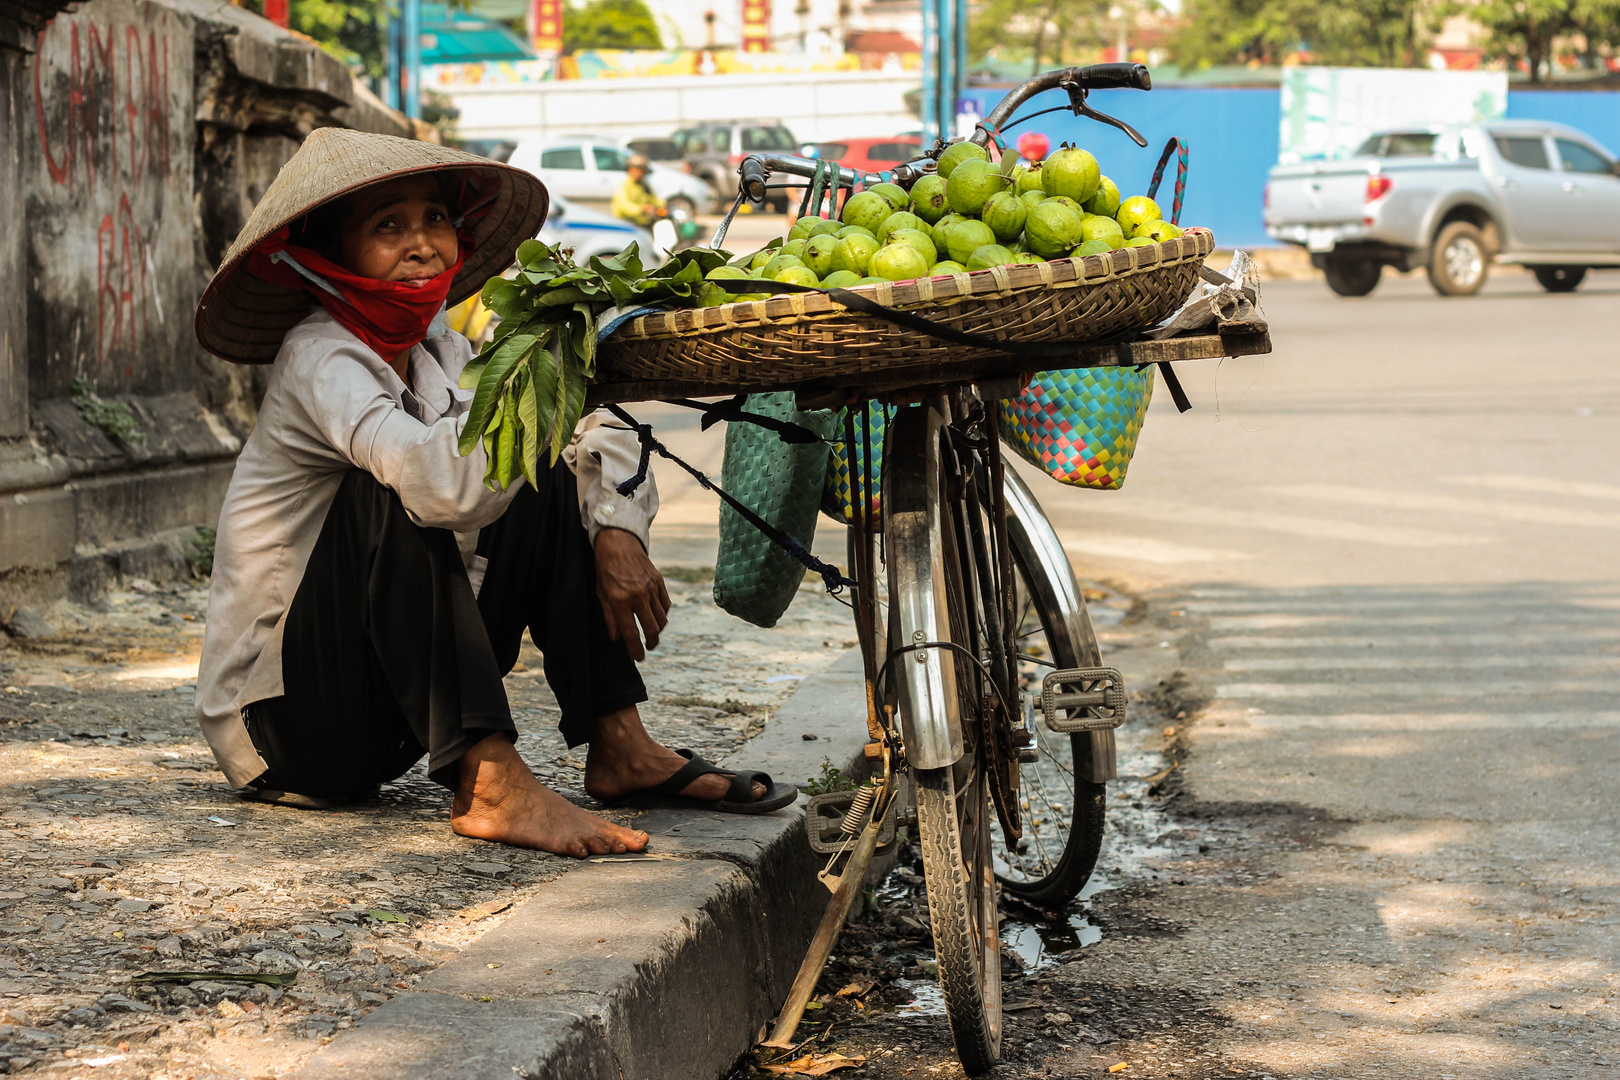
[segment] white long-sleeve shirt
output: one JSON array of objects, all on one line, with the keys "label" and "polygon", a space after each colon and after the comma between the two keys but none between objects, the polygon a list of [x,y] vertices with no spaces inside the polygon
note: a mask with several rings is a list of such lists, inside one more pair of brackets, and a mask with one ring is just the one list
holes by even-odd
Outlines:
[{"label": "white long-sleeve shirt", "polygon": [[[255,427],[238,458],[218,525],[208,616],[195,699],[202,730],[227,778],[235,786],[247,785],[267,768],[247,734],[240,712],[245,705],[283,694],[281,638],[285,618],[343,477],[351,468],[363,468],[398,495],[409,517],[420,525],[471,533],[500,518],[518,487],[493,492],[483,484],[487,458],[481,446],[463,458],[456,450],[473,394],[456,385],[473,352],[465,338],[452,332],[428,338],[410,351],[411,390],[392,368],[320,307],[288,333],[273,366]],[[636,433],[604,424],[599,412],[584,419],[564,455],[578,482],[581,516],[592,538],[607,525],[632,532],[645,543],[659,502],[652,476],[629,498],[617,494],[616,484],[634,475],[641,455]]]}]

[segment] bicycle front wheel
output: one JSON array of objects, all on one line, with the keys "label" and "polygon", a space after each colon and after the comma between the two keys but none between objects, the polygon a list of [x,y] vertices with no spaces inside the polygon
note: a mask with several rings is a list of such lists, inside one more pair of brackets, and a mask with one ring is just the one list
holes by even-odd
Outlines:
[{"label": "bicycle front wheel", "polygon": [[888,549],[890,646],[889,667],[908,735],[907,753],[914,760],[954,760],[952,765],[915,769],[918,832],[939,978],[959,1059],[968,1073],[987,1071],[998,1059],[1001,1034],[1001,971],[996,881],[990,843],[995,814],[990,802],[987,754],[980,715],[992,690],[979,662],[977,597],[967,553],[960,549],[962,500],[950,498],[947,463],[955,461],[944,418],[936,408],[925,406],[903,409],[892,422],[884,470],[885,543]]},{"label": "bicycle front wheel", "polygon": [[[1098,780],[1097,757],[1111,759],[1113,733],[1058,734],[1036,719],[1036,760],[1021,767],[1020,792],[1024,814],[1024,834],[1016,848],[1006,846],[998,830],[994,839],[998,877],[1006,890],[1036,905],[1059,909],[1077,896],[1094,871],[1105,831],[1106,785]],[[1100,651],[1081,590],[1057,535],[1026,483],[1009,467],[1004,475],[1015,577],[1020,690],[1038,696],[1045,673],[1053,668],[1100,667]]]}]

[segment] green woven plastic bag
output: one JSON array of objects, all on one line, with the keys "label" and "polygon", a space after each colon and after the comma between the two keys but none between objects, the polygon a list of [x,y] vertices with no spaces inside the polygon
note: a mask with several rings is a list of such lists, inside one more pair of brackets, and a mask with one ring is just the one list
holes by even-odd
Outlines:
[{"label": "green woven plastic bag", "polygon": [[[826,443],[788,444],[775,433],[750,422],[731,422],[727,428],[721,487],[745,506],[810,549],[827,471],[829,448]],[[791,603],[806,569],[725,503],[721,504],[713,597],[721,609],[758,626],[772,628]],[[794,392],[749,395],[744,411],[797,423],[825,438],[832,438],[836,414],[828,411],[803,412],[795,408]]]}]

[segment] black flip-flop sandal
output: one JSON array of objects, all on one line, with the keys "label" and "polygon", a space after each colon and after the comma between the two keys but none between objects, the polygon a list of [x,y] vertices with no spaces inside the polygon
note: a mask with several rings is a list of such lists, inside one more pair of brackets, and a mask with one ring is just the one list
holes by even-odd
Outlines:
[{"label": "black flip-flop sandal", "polygon": [[[612,805],[639,809],[684,808],[706,809],[735,814],[761,814],[775,811],[796,802],[799,792],[795,786],[776,784],[767,773],[755,771],[734,772],[718,768],[687,748],[674,751],[689,760],[670,777],[654,787],[635,792],[614,801]],[[682,795],[681,791],[699,777],[712,774],[732,777],[727,797],[717,801]],[[764,796],[757,800],[752,798],[752,785],[757,782],[767,788]]]}]

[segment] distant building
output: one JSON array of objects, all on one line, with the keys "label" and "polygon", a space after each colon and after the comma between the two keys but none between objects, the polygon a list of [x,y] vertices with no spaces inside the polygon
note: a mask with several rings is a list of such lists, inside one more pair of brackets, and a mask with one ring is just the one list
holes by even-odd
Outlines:
[{"label": "distant building", "polygon": [[825,56],[860,55],[862,67],[882,67],[886,58],[921,52],[922,26],[919,0],[718,0],[696,3],[685,0],[647,0],[668,47],[723,50],[745,48],[744,6],[761,11],[770,51]]}]

